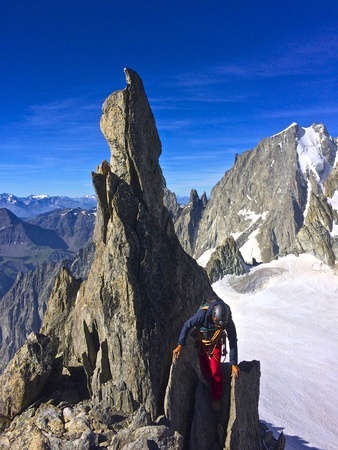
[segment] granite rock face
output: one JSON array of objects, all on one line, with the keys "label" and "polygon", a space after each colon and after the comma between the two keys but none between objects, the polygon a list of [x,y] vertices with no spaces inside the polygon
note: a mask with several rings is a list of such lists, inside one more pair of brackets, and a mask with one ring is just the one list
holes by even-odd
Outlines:
[{"label": "granite rock face", "polygon": [[235,275],[244,275],[246,272],[246,265],[238,249],[235,241],[232,237],[228,237],[225,241],[224,245],[217,247],[209,259],[205,268],[211,283],[213,283],[221,279],[226,275],[230,274]]},{"label": "granite rock face", "polygon": [[5,371],[0,378],[1,391],[0,398],[0,415],[11,418],[17,415],[36,400],[38,399],[51,372],[53,363],[56,355],[58,342],[56,340],[45,336],[32,333],[28,338],[26,342],[20,349],[7,367]]},{"label": "granite rock face", "polygon": [[[268,262],[277,256],[292,252],[310,252],[332,266],[335,262],[333,247],[334,240],[331,231],[337,215],[330,206],[330,199],[337,190],[337,177],[334,169],[337,151],[337,143],[329,134],[324,126],[314,124],[307,129],[293,123],[289,128],[278,134],[262,140],[254,149],[236,156],[234,165],[214,187],[197,228],[190,235],[196,237],[185,249],[197,259],[207,252],[225,244],[226,239],[232,235],[238,248],[246,263]],[[180,240],[184,246],[188,227],[193,223],[188,221],[183,230],[175,227]]]},{"label": "granite rock face", "polygon": [[[187,317],[207,298],[214,295],[206,273],[182,248],[175,234],[173,224],[163,203],[163,177],[158,161],[161,151],[161,146],[154,120],[141,80],[135,72],[126,68],[127,89],[112,94],[104,103],[101,126],[111,150],[111,162],[104,161],[92,175],[98,199],[97,219],[94,232],[95,256],[87,281],[72,292],[73,280],[69,278],[62,281],[63,300],[58,289],[51,297],[43,327],[43,333],[62,333],[59,350],[65,353],[65,364],[71,366],[84,366],[88,379],[88,386],[93,399],[130,414],[142,403],[153,419],[163,411],[163,402],[171,361],[171,353],[182,325],[182,317]],[[67,327],[55,323],[56,314],[48,312],[58,308],[61,303],[67,314]]]},{"label": "granite rock face", "polygon": [[175,227],[175,231],[184,249],[188,254],[193,255],[195,250],[195,244],[197,239],[197,235],[203,212],[207,204],[207,200],[205,192],[200,199],[197,192],[197,191],[193,189],[190,194],[189,203],[185,207],[180,210],[180,214],[174,219]]}]

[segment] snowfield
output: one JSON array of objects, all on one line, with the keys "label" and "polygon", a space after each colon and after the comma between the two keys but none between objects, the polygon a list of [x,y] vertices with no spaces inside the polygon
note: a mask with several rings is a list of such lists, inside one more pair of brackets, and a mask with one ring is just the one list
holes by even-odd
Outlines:
[{"label": "snowfield", "polygon": [[259,412],[261,421],[265,422],[272,430],[279,432],[283,431],[287,438],[286,450],[296,449],[329,450],[338,449],[338,274],[316,258],[310,255],[290,255],[267,264],[262,264],[251,270],[249,274],[240,277],[228,276],[213,285],[215,292],[231,307],[238,334],[239,360],[259,360],[261,364],[261,386]]}]

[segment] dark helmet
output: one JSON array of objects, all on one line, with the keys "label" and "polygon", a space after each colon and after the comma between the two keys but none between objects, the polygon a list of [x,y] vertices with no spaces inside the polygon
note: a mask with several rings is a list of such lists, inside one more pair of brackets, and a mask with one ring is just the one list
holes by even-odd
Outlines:
[{"label": "dark helmet", "polygon": [[222,328],[225,328],[227,321],[228,323],[229,315],[229,309],[227,305],[225,303],[221,302],[222,303],[218,303],[213,307],[212,312],[212,319],[214,324]]}]

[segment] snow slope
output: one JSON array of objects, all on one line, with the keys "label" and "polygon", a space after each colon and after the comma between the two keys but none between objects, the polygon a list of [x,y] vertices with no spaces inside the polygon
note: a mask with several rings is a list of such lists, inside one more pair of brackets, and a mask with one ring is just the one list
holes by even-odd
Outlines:
[{"label": "snow slope", "polygon": [[256,267],[249,274],[239,277],[228,276],[213,285],[215,292],[230,305],[237,329],[240,360],[259,360],[261,365],[260,419],[268,424],[271,429],[286,434],[287,450],[294,449],[332,450],[338,447],[338,274],[311,255],[290,256]]},{"label": "snow slope", "polygon": [[315,129],[314,125],[307,128],[299,127],[297,150],[300,167],[304,175],[307,175],[310,171],[316,176],[318,183],[326,180],[332,168],[325,159],[322,153],[321,143],[319,133]]}]

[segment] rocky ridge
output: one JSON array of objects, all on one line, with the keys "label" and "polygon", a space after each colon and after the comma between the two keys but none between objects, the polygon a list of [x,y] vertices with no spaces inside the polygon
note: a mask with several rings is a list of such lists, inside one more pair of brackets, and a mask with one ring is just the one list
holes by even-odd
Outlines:
[{"label": "rocky ridge", "polygon": [[[202,302],[214,294],[205,271],[181,248],[168,212],[163,203],[163,176],[158,162],[161,146],[154,120],[141,80],[133,70],[126,69],[127,88],[110,95],[103,106],[101,128],[111,149],[111,160],[103,162],[92,176],[98,199],[98,210],[94,233],[95,255],[86,281],[76,280],[67,269],[61,270],[55,283],[41,329],[41,334],[31,336],[14,358],[0,379],[6,388],[0,395],[0,421],[3,431],[0,437],[0,448],[10,448],[14,442],[22,448],[66,449],[105,448],[109,449],[144,448],[211,450],[247,448],[256,449],[277,447],[275,441],[262,432],[258,420],[258,406],[260,367],[259,362],[241,363],[241,378],[230,382],[230,368],[224,364],[224,394],[220,418],[211,411],[208,390],[197,369],[195,348],[191,339],[176,364],[171,364],[171,355],[184,318],[192,314]],[[21,367],[16,385],[24,386],[14,405],[11,381],[13,367]],[[35,372],[39,374],[41,382],[36,384]],[[284,448],[281,436],[278,449]],[[74,398],[76,382],[78,396]],[[27,401],[27,390],[32,393]]]},{"label": "rocky ridge", "polygon": [[335,166],[337,159],[337,141],[331,137],[324,126],[314,124],[308,128],[303,128],[294,123],[284,131],[262,141],[253,149],[236,156],[234,165],[215,186],[203,211],[199,222],[195,227],[193,221],[189,221],[181,228],[180,219],[174,224],[180,241],[185,249],[196,258],[200,258],[203,254],[223,245],[228,237],[232,236],[239,251],[247,264],[255,262],[268,262],[276,257],[289,253],[310,252],[331,266],[335,264],[337,257],[336,247],[337,233],[331,232],[337,222],[337,214],[329,197],[333,197],[338,188]]}]

